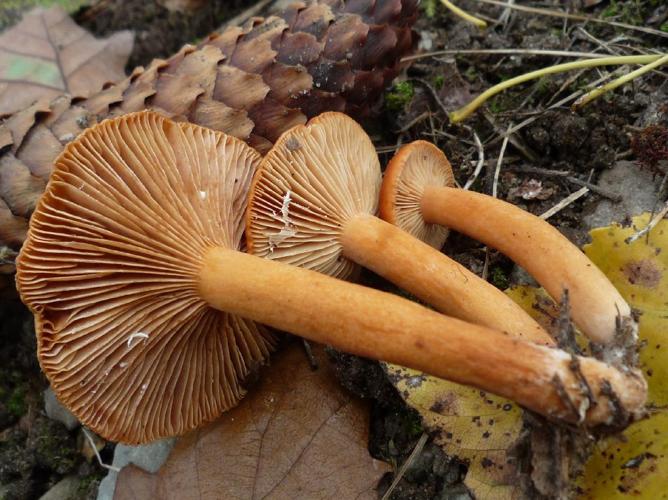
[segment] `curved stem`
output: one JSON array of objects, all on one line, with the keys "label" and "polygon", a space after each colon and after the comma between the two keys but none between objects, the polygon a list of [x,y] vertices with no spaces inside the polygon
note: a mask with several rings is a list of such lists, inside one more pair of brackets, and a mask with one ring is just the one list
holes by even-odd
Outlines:
[{"label": "curved stem", "polygon": [[509,203],[478,193],[445,187],[426,187],[421,202],[422,214],[427,222],[443,225],[465,234],[499,250],[525,269],[540,283],[555,300],[560,300],[564,289],[568,289],[574,322],[595,342],[607,343],[613,340],[616,332],[618,316],[631,317],[630,307],[607,278],[586,256],[554,227],[537,217]]},{"label": "curved stem", "polygon": [[395,226],[375,217],[366,214],[351,218],[344,227],[341,238],[344,256],[384,277],[445,314],[473,323],[482,325],[528,340],[548,345],[555,344],[548,333],[519,306],[505,294],[461,265],[432,247]]},{"label": "curved stem", "polygon": [[622,423],[617,418],[625,414],[624,424],[628,423],[626,411],[636,415],[642,411],[646,396],[646,383],[636,372],[623,373],[595,359],[570,356],[562,351],[513,338],[500,332],[447,317],[397,296],[342,281],[315,272],[223,248],[212,248],[204,256],[199,278],[199,292],[212,307],[248,318],[354,354],[395,363],[485,390],[513,400],[541,414],[570,422],[585,422],[589,425]]},{"label": "curved stem", "polygon": [[613,90],[624,84],[629,82],[642,75],[664,64],[668,63],[668,53],[662,57],[631,72],[603,85],[596,88],[576,100],[570,108],[574,110],[582,107],[605,93]]},{"label": "curved stem", "polygon": [[449,10],[454,14],[459,17],[473,24],[477,27],[481,29],[485,29],[487,27],[487,23],[483,20],[476,17],[457,6],[448,0],[440,0],[443,6]]},{"label": "curved stem", "polygon": [[661,53],[657,55],[618,56],[588,59],[560,64],[523,74],[500,83],[492,87],[485,91],[469,103],[462,107],[450,113],[450,120],[454,123],[464,120],[466,118],[491,97],[509,88],[524,82],[551,74],[592,67],[608,65],[637,64],[648,64],[662,57]]}]

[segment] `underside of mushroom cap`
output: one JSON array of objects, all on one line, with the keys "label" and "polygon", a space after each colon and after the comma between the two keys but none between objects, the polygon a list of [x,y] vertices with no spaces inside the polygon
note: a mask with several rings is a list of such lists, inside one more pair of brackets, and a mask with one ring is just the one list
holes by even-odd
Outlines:
[{"label": "underside of mushroom cap", "polygon": [[35,314],[38,355],[42,367],[58,397],[83,423],[110,441],[141,443],[183,433],[213,419],[237,403],[244,393],[242,382],[269,354],[276,340],[271,332],[251,321],[211,309],[198,295],[197,278],[204,252],[213,245],[236,249],[241,245],[248,188],[260,157],[256,152],[237,139],[198,126],[174,123],[152,112],[141,112],[102,122],[69,144],[56,162],[50,181],[31,219],[29,234],[18,260],[17,285],[23,300]]},{"label": "underside of mushroom cap", "polygon": [[343,279],[352,279],[360,267],[342,255],[342,246],[339,239],[343,227],[350,218],[363,214],[375,215],[381,180],[380,164],[372,142],[362,128],[354,120],[342,113],[331,112],[322,114],[303,125],[296,126],[283,134],[263,160],[251,187],[247,219],[247,236],[249,252],[259,256],[314,270]]},{"label": "underside of mushroom cap", "polygon": [[382,185],[380,197],[380,217],[388,222],[397,226],[439,250],[444,244],[448,235],[448,229],[441,225],[426,223],[421,211],[421,200],[426,186],[442,186],[453,187],[455,183],[451,165],[443,152],[430,142],[418,140],[403,146],[388,163]]}]

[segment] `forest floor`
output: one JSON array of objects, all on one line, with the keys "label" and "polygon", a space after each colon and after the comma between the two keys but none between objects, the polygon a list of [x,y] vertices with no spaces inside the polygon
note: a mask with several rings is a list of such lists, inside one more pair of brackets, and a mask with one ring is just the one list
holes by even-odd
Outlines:
[{"label": "forest floor", "polygon": [[[436,0],[424,1],[417,27],[422,51],[436,54],[417,56],[386,95],[379,116],[366,124],[385,165],[398,145],[417,139],[433,141],[449,156],[458,182],[463,185],[473,174],[482,154],[485,164],[470,189],[499,196],[539,216],[588,185],[591,189],[556,212],[548,220],[577,245],[585,244],[590,228],[612,222],[629,222],[628,215],[659,206],[667,196],[659,188],[665,176],[665,164],[655,163],[658,140],[668,160],[668,86],[665,72],[657,71],[604,96],[573,113],[568,97],[614,70],[603,68],[541,78],[499,94],[461,125],[450,124],[446,114],[489,87],[518,74],[570,60],[557,51],[618,55],[668,50],[668,39],[629,28],[508,10],[471,0],[457,3],[493,22],[483,31],[447,12]],[[73,474],[81,479],[77,490],[82,498],[95,498],[97,484],[106,472],[89,456],[82,454],[85,438],[79,429],[71,431],[44,416],[42,394],[47,385],[36,361],[31,319],[19,301],[6,295],[0,308],[0,486],[0,498],[37,498],[64,477]],[[74,18],[98,37],[126,27],[135,30],[137,41],[128,68],[174,52],[185,42],[195,42],[247,6],[241,0],[212,2],[193,16],[172,13],[152,2],[140,0],[109,0],[79,11]],[[373,400],[370,451],[378,458],[400,465],[411,453],[423,432],[418,416],[405,406],[377,364],[333,353],[342,384],[355,393]],[[449,459],[429,440],[391,495],[396,499],[464,498],[468,495],[460,480],[467,465]],[[445,252],[501,289],[527,281],[526,275],[507,258],[462,235],[451,234]],[[662,1],[619,0],[578,2],[592,6],[578,13],[630,25],[668,31],[668,6]],[[379,288],[395,290],[377,277],[366,272],[364,281]],[[102,443],[101,457],[110,463],[114,445]],[[488,49],[516,49],[511,54],[488,53]],[[548,56],[528,53],[535,50],[554,51]],[[557,9],[563,2],[542,2]],[[503,138],[512,126],[508,141]],[[393,478],[383,480],[386,488]]]}]

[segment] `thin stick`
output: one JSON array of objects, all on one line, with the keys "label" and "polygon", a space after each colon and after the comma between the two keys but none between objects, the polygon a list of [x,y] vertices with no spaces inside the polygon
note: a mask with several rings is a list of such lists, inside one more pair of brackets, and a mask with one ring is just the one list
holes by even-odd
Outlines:
[{"label": "thin stick", "polygon": [[668,200],[664,205],[664,206],[651,220],[646,227],[638,231],[629,237],[625,239],[625,243],[629,244],[634,242],[643,236],[649,233],[668,213]]},{"label": "thin stick", "polygon": [[596,23],[605,24],[631,30],[638,31],[666,38],[668,38],[668,33],[658,30],[641,26],[636,26],[624,23],[614,21],[610,21],[594,17],[567,13],[546,9],[508,3],[496,0],[476,0],[479,2],[498,6],[513,9],[518,11],[547,16],[564,18],[572,20]]},{"label": "thin stick", "polygon": [[624,84],[664,64],[668,63],[668,53],[658,60],[643,66],[606,84],[596,88],[581,97],[572,104],[572,109],[575,110],[582,107],[607,92],[611,91]]},{"label": "thin stick", "polygon": [[402,465],[388,489],[383,496],[381,500],[389,500],[392,493],[406,472],[421,452],[428,439],[427,433],[423,432],[411,453],[404,463]]},{"label": "thin stick", "polygon": [[562,200],[554,206],[547,211],[540,215],[540,218],[546,220],[560,211],[581,197],[585,195],[590,191],[588,187],[583,187]]},{"label": "thin stick", "polygon": [[508,126],[508,130],[504,138],[498,158],[494,174],[494,177],[492,189],[492,196],[497,199],[498,196],[498,181],[502,164],[506,149],[510,136],[508,132],[512,127],[512,123]]},{"label": "thin stick", "polygon": [[579,58],[591,58],[589,59],[611,57],[607,54],[601,54],[593,52],[578,52],[554,50],[528,49],[461,49],[459,50],[442,50],[407,56],[401,59],[402,62],[407,62],[425,58],[446,55],[515,55],[538,56],[562,57]]},{"label": "thin stick", "polygon": [[468,190],[475,181],[479,175],[485,162],[484,148],[482,143],[479,137],[476,132],[472,130],[473,135],[474,139],[478,152],[478,159],[477,164],[473,173],[466,182],[463,189]]},{"label": "thin stick", "polygon": [[520,75],[500,83],[488,89],[466,105],[456,110],[449,114],[450,120],[454,123],[461,121],[468,117],[479,107],[490,98],[503,91],[516,85],[551,74],[558,73],[584,68],[611,65],[634,64],[648,64],[662,57],[662,55],[642,55],[638,56],[614,56],[603,58],[586,59],[572,62],[555,65]]},{"label": "thin stick", "polygon": [[90,445],[95,455],[100,466],[109,470],[115,471],[116,472],[120,472],[121,469],[112,465],[109,465],[103,462],[92,437],[86,428],[82,426],[82,430]]},{"label": "thin stick", "polygon": [[487,23],[483,20],[465,11],[454,4],[448,0],[440,0],[441,4],[457,16],[474,25],[481,29],[485,29],[487,27]]}]

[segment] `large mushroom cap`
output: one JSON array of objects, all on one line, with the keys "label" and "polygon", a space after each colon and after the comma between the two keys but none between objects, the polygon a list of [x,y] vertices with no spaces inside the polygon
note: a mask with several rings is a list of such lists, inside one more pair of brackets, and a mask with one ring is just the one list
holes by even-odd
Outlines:
[{"label": "large mushroom cap", "polygon": [[48,186],[32,217],[28,237],[18,260],[17,284],[23,300],[35,314],[39,361],[59,399],[86,425],[107,439],[136,444],[183,433],[213,419],[238,402],[245,392],[241,385],[248,373],[267,357],[275,341],[271,333],[254,322],[213,310],[198,296],[197,277],[203,252],[213,245],[238,249],[242,240],[247,192],[260,156],[241,141],[198,126],[174,123],[148,111],[101,122],[68,145],[57,161]]},{"label": "large mushroom cap", "polygon": [[251,191],[247,220],[247,235],[249,251],[254,254],[306,268],[344,279],[351,278],[358,269],[357,265],[343,256],[339,236],[347,220],[361,214],[376,214],[381,178],[380,164],[372,142],[362,128],[352,119],[342,113],[330,112],[322,114],[303,125],[299,125],[284,133],[265,157],[255,177]]},{"label": "large mushroom cap", "polygon": [[387,166],[380,194],[380,217],[397,226],[430,245],[440,250],[448,236],[448,229],[440,225],[426,223],[421,212],[421,199],[426,186],[454,186],[454,177],[450,163],[442,151],[434,145],[426,141],[419,140],[403,146],[395,155]]}]

